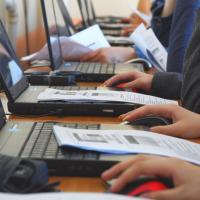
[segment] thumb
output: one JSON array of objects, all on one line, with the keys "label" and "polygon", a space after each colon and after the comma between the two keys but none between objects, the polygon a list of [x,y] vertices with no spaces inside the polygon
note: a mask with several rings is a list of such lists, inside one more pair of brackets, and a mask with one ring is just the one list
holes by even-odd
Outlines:
[{"label": "thumb", "polygon": [[137,79],[124,85],[125,88],[132,88],[143,89],[143,83],[141,79]]},{"label": "thumb", "polygon": [[82,62],[87,61],[91,59],[97,55],[98,53],[98,51],[93,51],[91,52],[90,52],[86,54],[85,53],[82,57],[81,55],[80,61],[84,61]]},{"label": "thumb", "polygon": [[174,189],[167,190],[156,192],[154,192],[148,193],[144,195],[142,195],[142,197],[151,199],[160,200],[167,200],[176,199],[176,200],[184,198],[182,196],[183,193],[181,188],[176,188]]},{"label": "thumb", "polygon": [[162,126],[158,126],[150,128],[150,130],[154,132],[163,134],[173,136],[179,136],[180,134],[180,130],[182,130],[182,126],[181,123],[174,123],[174,124]]}]

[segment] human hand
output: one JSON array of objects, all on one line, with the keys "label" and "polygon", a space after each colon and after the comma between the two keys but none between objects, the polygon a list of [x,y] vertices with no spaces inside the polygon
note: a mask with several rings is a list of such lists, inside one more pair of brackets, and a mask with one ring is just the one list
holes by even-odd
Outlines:
[{"label": "human hand", "polygon": [[102,178],[107,181],[116,178],[118,178],[112,186],[110,190],[115,193],[120,191],[122,189],[129,183],[141,176],[152,176],[168,178],[172,180],[174,184],[174,188],[161,191],[157,192],[151,192],[144,195],[142,197],[158,200],[168,200],[172,199],[181,200],[186,200],[190,199],[194,200],[198,200],[200,196],[200,192],[199,188],[200,182],[200,168],[196,166],[180,160],[173,158],[168,158],[152,156],[137,156],[132,159],[127,161],[122,162],[113,167],[102,174]]},{"label": "human hand", "polygon": [[150,92],[151,90],[151,86],[153,78],[153,75],[151,75],[141,72],[137,71],[133,71],[133,72],[124,73],[122,74],[116,75],[108,80],[103,84],[103,86],[108,87],[110,87],[117,84],[125,82],[126,84],[123,85],[124,88],[132,88],[141,89],[147,92]]},{"label": "human hand", "polygon": [[178,106],[170,104],[166,105],[150,105],[144,106],[128,113],[120,116],[120,118],[124,121],[132,121],[138,118],[139,118],[150,115],[156,115],[172,119],[173,123],[174,124],[163,126],[159,126],[153,127],[150,129],[151,131],[167,135],[184,138],[190,139],[199,138],[200,136],[200,115],[187,110],[179,106]]},{"label": "human hand", "polygon": [[123,28],[122,32],[121,30],[121,35],[124,36],[128,37],[129,36],[132,34],[139,25],[140,24],[131,24],[129,27]]},{"label": "human hand", "polygon": [[97,49],[97,50],[84,55],[84,56],[81,57],[80,61],[85,62],[93,62],[110,63],[122,63],[132,59],[136,57],[135,52],[133,48],[121,47],[110,47],[108,48],[103,48]]}]

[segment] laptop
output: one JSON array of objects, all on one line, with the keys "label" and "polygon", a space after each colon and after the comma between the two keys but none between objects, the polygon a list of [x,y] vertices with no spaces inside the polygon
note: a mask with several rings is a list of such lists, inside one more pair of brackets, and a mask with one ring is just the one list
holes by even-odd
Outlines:
[{"label": "laptop", "polygon": [[[80,27],[75,27],[73,23],[70,15],[66,6],[66,5],[63,0],[57,0],[58,5],[63,18],[65,22],[65,26],[69,31],[70,35],[74,35],[73,34],[78,32],[79,29],[80,31]],[[127,38],[123,37],[118,37],[106,36],[106,37],[108,41],[111,45],[112,46],[133,46],[133,42]],[[93,4],[92,3],[91,8],[93,8]]]},{"label": "laptop", "polygon": [[[133,104],[125,103],[101,102],[64,102],[60,101],[56,102],[38,102],[37,98],[39,94],[50,86],[30,86],[25,75],[23,73],[22,69],[20,65],[8,50],[8,48],[5,48],[3,43],[0,43],[0,81],[2,88],[5,92],[8,99],[8,108],[10,112],[19,115],[71,115],[76,115],[80,116],[83,115],[109,116],[117,116],[121,114],[125,113],[133,109],[137,105]],[[66,91],[73,90],[96,90],[99,88],[92,87],[66,86],[62,86],[58,87],[50,87],[52,88],[66,90]],[[7,47],[9,44],[5,42]],[[109,89],[108,87],[104,89]]]},{"label": "laptop", "polygon": [[103,129],[133,129],[133,127],[129,126],[112,125],[100,124],[95,124],[61,123],[57,123],[53,122],[45,123],[19,122],[15,120],[13,121],[6,121],[6,117],[0,100],[0,154],[17,157],[34,159],[47,161],[46,162],[48,166],[50,175],[63,176],[99,176],[102,172],[123,159],[128,156],[117,157],[119,156],[106,155],[94,152],[88,151],[82,151],[77,149],[69,148],[61,149],[58,145],[52,130],[54,125],[58,125],[66,127],[84,129],[96,130]]},{"label": "laptop", "polygon": [[[47,1],[49,0],[41,0],[41,3],[43,16],[45,27],[48,46],[50,59],[52,70],[57,72],[58,74],[67,75],[71,74],[76,75],[76,80],[78,81],[89,82],[103,82],[108,79],[114,75],[121,73],[128,72],[134,70],[144,71],[143,65],[138,63],[130,64],[125,64],[121,63],[117,64],[108,64],[80,62],[64,62],[61,49],[61,44],[59,39],[61,34],[60,35],[59,25],[63,26],[64,22],[62,21],[62,17],[58,17],[61,16],[59,9],[58,2],[57,0]],[[52,48],[51,39],[53,37],[57,37],[57,40],[59,44],[58,51],[54,52]],[[56,25],[57,29],[57,35],[51,35],[49,30],[52,25]],[[58,22],[59,19],[59,24]]]},{"label": "laptop", "polygon": [[[93,13],[92,15],[92,10],[89,3],[90,3],[89,1],[85,0],[77,0],[78,2],[79,7],[83,22],[83,25],[86,27],[88,27],[92,25],[97,23],[94,18]],[[129,26],[126,24],[116,26],[116,24],[105,24],[99,23],[100,26],[102,30],[105,35],[116,36],[121,36],[122,26],[123,28]]]},{"label": "laptop", "polygon": [[103,23],[101,22],[106,23],[118,23],[118,24],[122,22],[124,18],[125,17],[110,16],[105,16],[99,17],[99,16],[97,17],[94,7],[93,3],[92,1],[88,2],[90,3],[91,9],[91,13],[93,16],[93,17],[97,23]]}]

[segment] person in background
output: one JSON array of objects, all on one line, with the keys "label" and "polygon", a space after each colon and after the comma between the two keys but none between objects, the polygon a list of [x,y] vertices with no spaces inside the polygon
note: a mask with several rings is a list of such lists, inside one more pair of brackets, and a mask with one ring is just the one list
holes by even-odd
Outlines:
[{"label": "person in background", "polygon": [[[181,81],[175,73],[161,73],[161,77],[159,74],[155,74],[154,76],[137,72],[131,75],[126,74],[120,76],[116,76],[112,78],[105,83],[106,86],[124,80],[129,80],[128,87],[136,87],[144,90],[148,93],[152,93],[152,90],[156,91],[156,87],[160,92],[156,92],[162,96],[166,96],[170,97],[170,93],[176,95],[175,91],[177,91],[180,95],[182,107],[173,105],[165,105],[145,106],[123,115],[120,117],[124,121],[131,121],[144,116],[151,115],[157,115],[172,119],[173,123],[171,125],[155,127],[151,128],[152,131],[173,136],[185,138],[200,138],[200,131],[200,90],[199,91],[200,84],[200,55],[199,57],[200,47],[199,41],[200,35],[200,9],[197,14],[196,24],[189,47],[188,47],[184,63],[184,71],[183,80]],[[133,78],[130,79],[130,75]]]},{"label": "person in background", "polygon": [[[167,72],[175,72],[182,73],[183,67],[183,60],[186,49],[191,38],[192,32],[194,25],[197,10],[200,8],[200,0],[190,0],[192,1],[184,0],[165,0],[164,6],[162,6],[162,2],[157,2],[153,9],[153,14],[152,27],[154,31],[158,38],[165,47],[168,48],[168,55]],[[99,49],[91,53],[84,55],[81,59],[81,61],[97,62],[110,63],[114,61],[117,62],[125,62],[129,59],[132,59],[138,57],[144,57],[138,49],[137,47],[133,48],[119,47],[113,47],[109,48],[105,48]]]},{"label": "person in background", "polygon": [[118,164],[110,169],[106,171],[102,174],[102,178],[107,181],[116,178],[115,182],[111,187],[110,191],[115,193],[118,192],[128,184],[141,176],[153,176],[158,177],[156,176],[167,178],[172,180],[174,184],[174,188],[161,191],[157,192],[150,192],[141,196],[147,198],[158,200],[199,200],[200,194],[199,186],[200,184],[200,168],[197,166],[188,163],[178,159],[172,158],[168,158],[152,156],[136,156],[129,160]]}]

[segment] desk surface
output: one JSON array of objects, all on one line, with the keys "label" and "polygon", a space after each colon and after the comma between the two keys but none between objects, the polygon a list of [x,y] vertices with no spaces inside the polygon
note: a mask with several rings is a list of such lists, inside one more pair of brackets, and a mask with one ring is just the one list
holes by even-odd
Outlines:
[{"label": "desk surface", "polygon": [[[49,182],[53,182],[57,181],[61,182],[61,184],[59,188],[63,191],[78,192],[103,192],[107,189],[103,181],[99,178],[91,178],[71,177],[51,177]],[[24,118],[11,115],[9,120],[27,121],[48,122],[48,121],[65,122],[69,122],[91,123],[95,123],[116,124],[121,123],[119,119],[115,117],[92,117],[94,116],[88,117],[53,117],[53,116],[37,118]],[[80,83],[81,86],[97,86],[100,84],[98,83]],[[1,95],[1,100],[2,98],[4,104],[5,106],[6,99],[4,95]],[[200,139],[198,140],[192,140],[195,142],[200,143]]]}]

